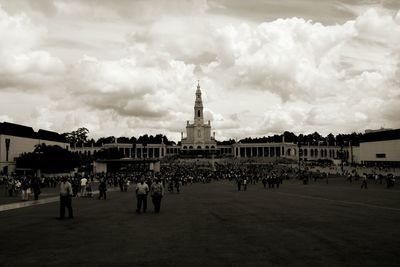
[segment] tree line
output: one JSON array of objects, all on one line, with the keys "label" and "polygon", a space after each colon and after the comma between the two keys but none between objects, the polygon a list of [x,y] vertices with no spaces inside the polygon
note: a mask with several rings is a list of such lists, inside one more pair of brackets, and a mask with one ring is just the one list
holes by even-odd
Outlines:
[{"label": "tree line", "polygon": [[88,128],[81,127],[75,131],[64,133],[62,134],[69,143],[73,146],[79,147],[83,145],[84,146],[91,146],[91,145],[99,147],[105,144],[116,143],[127,143],[134,144],[138,143],[143,144],[159,144],[163,143],[167,145],[171,145],[176,143],[174,141],[170,141],[166,136],[162,134],[152,135],[145,134],[136,138],[135,136],[129,137],[117,137],[113,136],[103,137],[98,138],[97,140],[88,138],[89,132]]},{"label": "tree line", "polygon": [[358,146],[363,135],[363,134],[354,132],[350,134],[337,134],[336,136],[331,133],[326,136],[323,136],[316,132],[309,134],[301,134],[297,135],[289,131],[285,131],[284,133],[280,135],[266,136],[262,137],[252,138],[251,137],[242,139],[238,142],[245,143],[264,143],[268,142],[270,143],[275,142],[279,142],[298,143],[302,145],[321,145],[338,146],[347,145],[352,144],[350,145]]},{"label": "tree line", "polygon": [[[355,146],[358,146],[363,135],[362,133],[340,134],[334,135],[331,133],[326,136],[323,136],[317,132],[309,134],[301,134],[297,135],[292,132],[286,131],[281,135],[276,134],[271,136],[255,137],[256,138],[249,137],[241,139],[238,142],[243,143],[264,143],[283,142],[283,140],[286,142],[299,143],[303,145],[309,144],[312,145],[328,145],[332,146],[336,145],[338,146],[351,144]],[[99,147],[105,144],[116,143],[127,143],[134,144],[138,143],[143,144],[159,144],[163,143],[167,145],[177,144],[173,141],[170,141],[164,134],[151,135],[145,134],[136,138],[135,136],[129,137],[113,137],[115,136],[101,137],[96,140],[88,138],[89,130],[86,128],[82,127],[74,131],[62,134],[72,146],[88,146],[93,145]],[[234,139],[228,139],[230,140],[217,141],[217,144],[222,145],[231,145],[237,142]]]}]

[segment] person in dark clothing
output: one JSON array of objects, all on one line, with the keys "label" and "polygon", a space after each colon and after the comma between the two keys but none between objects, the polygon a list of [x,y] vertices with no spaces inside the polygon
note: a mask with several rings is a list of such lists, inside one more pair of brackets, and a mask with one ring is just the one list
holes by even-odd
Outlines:
[{"label": "person in dark clothing", "polygon": [[105,201],[107,197],[106,194],[107,188],[105,179],[101,179],[99,186],[99,196],[98,198],[99,200],[104,197],[104,199]]},{"label": "person in dark clothing", "polygon": [[262,179],[263,186],[265,190],[266,189],[266,185],[267,181],[265,177]]},{"label": "person in dark clothing", "polygon": [[175,182],[175,187],[178,194],[180,193],[180,181],[177,179]]},{"label": "person in dark clothing", "polygon": [[40,189],[40,183],[38,178],[32,178],[31,187],[34,195],[34,199],[37,200],[38,200],[38,198],[41,192]]},{"label": "person in dark clothing", "polygon": [[241,189],[241,183],[242,185],[241,179],[238,178],[237,181],[237,183],[238,191],[242,190]]},{"label": "person in dark clothing", "polygon": [[120,189],[120,192],[124,192],[124,178],[121,176],[118,181]]},{"label": "person in dark clothing", "polygon": [[363,178],[361,186],[361,189],[365,188],[366,190],[367,188],[367,178],[366,174],[363,174]]},{"label": "person in dark clothing", "polygon": [[21,183],[21,189],[22,201],[27,201],[29,197],[29,194],[28,189],[30,188],[30,184],[29,183],[28,178],[24,178]]},{"label": "person in dark clothing", "polygon": [[75,178],[76,179],[72,179],[72,187],[73,197],[76,197],[79,191],[79,181]]}]

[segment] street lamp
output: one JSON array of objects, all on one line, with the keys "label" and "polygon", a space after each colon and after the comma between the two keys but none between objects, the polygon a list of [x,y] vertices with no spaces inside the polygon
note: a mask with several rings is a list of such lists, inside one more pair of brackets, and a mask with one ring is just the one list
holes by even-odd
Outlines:
[{"label": "street lamp", "polygon": [[341,153],[341,166],[342,176],[344,172],[344,150],[343,152],[344,147],[344,143],[342,143],[341,146],[341,151],[340,149]]},{"label": "street lamp", "polygon": [[42,152],[44,151],[36,151],[35,153],[37,156],[36,174],[37,177],[41,177],[41,170],[43,165],[41,161],[42,160],[41,155],[45,154]]},{"label": "street lamp", "polygon": [[298,174],[300,179],[300,172],[301,164],[300,162],[301,158],[300,151],[301,145],[299,140],[297,144],[298,146]]}]

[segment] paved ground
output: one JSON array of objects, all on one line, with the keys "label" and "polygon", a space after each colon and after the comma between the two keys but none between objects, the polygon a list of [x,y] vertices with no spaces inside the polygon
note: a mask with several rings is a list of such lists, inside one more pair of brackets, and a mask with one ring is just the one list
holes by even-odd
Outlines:
[{"label": "paved ground", "polygon": [[136,203],[132,192],[125,193],[111,192],[107,201],[100,201],[96,199],[80,198],[73,201],[75,219],[58,221],[58,202],[43,204],[0,212],[0,266],[236,266],[400,266],[400,190],[386,190],[383,185],[370,185],[370,189],[361,191],[358,184],[350,185],[338,180],[331,180],[328,185],[321,181],[305,186],[296,181],[285,182],[279,190],[264,190],[261,185],[250,185],[246,192],[237,192],[234,184],[225,181],[184,187],[181,194],[167,194],[162,204],[161,214],[153,214],[151,205],[148,213],[139,215],[134,212]]}]

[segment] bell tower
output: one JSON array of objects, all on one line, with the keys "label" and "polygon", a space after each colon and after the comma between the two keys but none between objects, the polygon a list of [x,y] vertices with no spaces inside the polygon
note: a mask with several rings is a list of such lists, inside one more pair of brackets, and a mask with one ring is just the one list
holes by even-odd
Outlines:
[{"label": "bell tower", "polygon": [[203,110],[203,106],[199,81],[198,82],[196,93],[196,98],[194,108],[194,124],[197,125],[203,125],[204,123]]},{"label": "bell tower", "polygon": [[194,123],[187,121],[186,126],[186,138],[182,134],[181,138],[182,150],[184,154],[194,156],[201,156],[208,155],[215,152],[216,146],[217,145],[214,136],[211,136],[211,124],[209,120],[207,124],[204,124],[203,104],[202,99],[200,85],[198,80],[197,89],[195,94],[194,115]]}]

